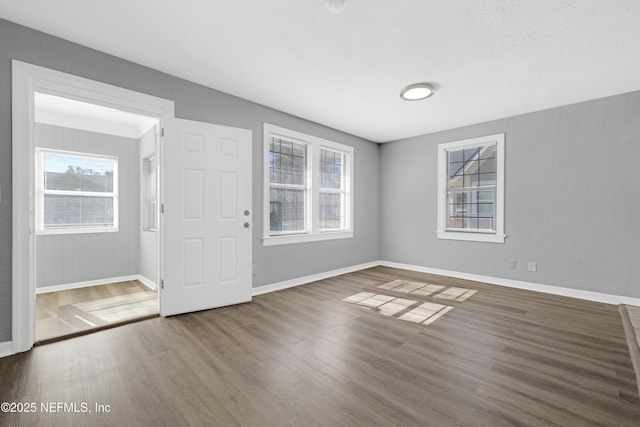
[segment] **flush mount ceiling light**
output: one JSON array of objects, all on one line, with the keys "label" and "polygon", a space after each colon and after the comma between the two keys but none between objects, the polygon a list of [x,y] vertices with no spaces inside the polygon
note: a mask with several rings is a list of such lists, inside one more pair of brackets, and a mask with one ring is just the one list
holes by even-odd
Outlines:
[{"label": "flush mount ceiling light", "polygon": [[408,86],[401,90],[400,97],[405,100],[411,101],[415,101],[425,99],[431,96],[435,91],[435,86],[429,83],[417,83]]},{"label": "flush mount ceiling light", "polygon": [[338,14],[342,12],[344,10],[345,6],[346,0],[327,0],[326,6],[329,11],[334,14]]}]

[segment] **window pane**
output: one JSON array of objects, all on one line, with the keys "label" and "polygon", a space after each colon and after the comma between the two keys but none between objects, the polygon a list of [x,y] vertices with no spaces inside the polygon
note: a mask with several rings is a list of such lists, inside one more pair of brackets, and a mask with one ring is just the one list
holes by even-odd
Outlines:
[{"label": "window pane", "polygon": [[344,172],[343,168],[344,166],[344,154],[328,150],[322,149],[320,151],[320,188],[342,189],[342,185]]},{"label": "window pane", "polygon": [[75,156],[55,153],[46,153],[43,155],[44,189],[49,190],[80,191],[113,193],[114,172],[115,162],[112,160],[89,157]]},{"label": "window pane", "polygon": [[466,222],[467,220],[466,227],[464,228],[473,229],[478,229],[478,218],[476,217],[465,217]]},{"label": "window pane", "polygon": [[474,147],[472,148],[464,149],[464,161],[467,161],[472,160],[478,158],[478,154],[480,150],[480,147]]},{"label": "window pane", "polygon": [[448,151],[448,155],[449,157],[448,162],[450,163],[459,162],[463,162],[464,158],[463,157],[463,151],[461,150],[458,150],[454,151]]},{"label": "window pane", "polygon": [[293,232],[297,231],[301,232],[305,232],[305,202],[306,190],[274,188],[270,188],[270,232]]},{"label": "window pane", "polygon": [[490,190],[492,191],[478,191],[478,200],[481,202],[493,202],[494,200],[494,191]]},{"label": "window pane", "polygon": [[114,199],[110,197],[56,195],[44,194],[44,229],[49,230],[68,228],[81,228],[114,227],[114,214],[113,205]]},{"label": "window pane", "polygon": [[494,212],[493,203],[479,203],[478,206],[478,212],[481,216],[486,217],[492,217]]},{"label": "window pane", "polygon": [[496,173],[482,173],[484,174],[479,174],[479,179],[478,184],[481,186],[495,186],[496,184]]},{"label": "window pane", "polygon": [[496,158],[496,156],[497,148],[495,144],[490,144],[492,145],[487,145],[483,146],[480,152],[480,159]]},{"label": "window pane", "polygon": [[493,222],[493,218],[481,218],[477,221],[479,221],[478,228],[484,230],[493,230],[494,228]]},{"label": "window pane", "polygon": [[343,209],[343,203],[342,199],[343,197],[341,193],[320,193],[319,197],[320,209],[320,223],[319,225],[320,229],[339,229],[344,228],[343,223],[344,214]]},{"label": "window pane", "polygon": [[305,185],[306,167],[306,145],[294,142],[273,138],[270,147],[269,159],[270,175],[271,183],[301,185]]},{"label": "window pane", "polygon": [[463,186],[466,188],[477,187],[478,185],[478,176],[476,175],[465,175],[464,178],[463,182]]},{"label": "window pane", "polygon": [[494,190],[464,190],[462,191],[450,191],[448,195],[447,228],[475,230],[493,230],[494,216]]},{"label": "window pane", "polygon": [[453,162],[449,163],[449,177],[452,178],[460,176],[462,176],[464,172],[464,162]]},{"label": "window pane", "polygon": [[496,165],[497,165],[495,156],[493,158],[481,160],[480,163],[480,173],[495,173],[496,171]]}]

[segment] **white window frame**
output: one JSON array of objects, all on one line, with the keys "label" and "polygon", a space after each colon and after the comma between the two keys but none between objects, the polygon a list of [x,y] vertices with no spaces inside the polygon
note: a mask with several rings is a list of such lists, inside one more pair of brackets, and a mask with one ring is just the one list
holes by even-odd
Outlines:
[{"label": "white window frame", "polygon": [[[353,226],[353,169],[354,148],[352,147],[270,124],[264,122],[263,136],[263,245],[267,246],[339,239],[350,238],[354,237]],[[269,156],[270,141],[274,137],[291,140],[307,146],[306,158],[307,166],[307,173],[306,182],[308,194],[305,209],[305,230],[301,232],[270,234],[270,189]],[[319,228],[320,160],[320,149],[324,149],[345,154],[344,178],[344,190],[345,210],[344,227],[339,230],[331,229],[325,230]]]},{"label": "white window frame", "polygon": [[[45,148],[38,147],[35,151],[36,153],[35,175],[36,191],[36,235],[43,235],[77,234],[118,232],[118,221],[119,217],[118,206],[118,158],[113,156]],[[75,157],[110,160],[114,162],[113,181],[113,193],[75,191],[53,190],[45,190],[42,177],[43,173],[43,160],[45,154],[61,154]],[[113,198],[113,205],[114,223],[112,227],[94,227],[47,229],[44,228],[44,199],[45,193],[49,194],[79,196],[85,196],[108,197]]]},{"label": "white window frame", "polygon": [[[497,134],[438,144],[438,195],[437,238],[441,239],[499,243],[504,243],[505,238],[504,229],[504,169],[505,157],[504,153],[505,141],[505,133]],[[447,152],[489,144],[496,144],[496,179],[495,202],[495,232],[490,232],[479,230],[447,230],[447,190],[448,176]]]}]

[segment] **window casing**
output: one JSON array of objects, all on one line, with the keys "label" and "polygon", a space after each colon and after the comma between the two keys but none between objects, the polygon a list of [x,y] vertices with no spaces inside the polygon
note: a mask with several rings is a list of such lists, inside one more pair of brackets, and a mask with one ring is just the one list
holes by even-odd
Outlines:
[{"label": "window casing", "polygon": [[63,234],[109,232],[118,232],[118,161],[116,157],[74,152],[37,148],[36,154],[36,234]]},{"label": "window casing", "polygon": [[504,231],[504,133],[482,137],[452,142],[438,145],[438,224],[437,237],[442,239],[464,240],[503,243],[505,238]]},{"label": "window casing", "polygon": [[353,237],[352,205],[353,147],[336,143],[264,123],[264,205],[263,241],[265,246]]}]

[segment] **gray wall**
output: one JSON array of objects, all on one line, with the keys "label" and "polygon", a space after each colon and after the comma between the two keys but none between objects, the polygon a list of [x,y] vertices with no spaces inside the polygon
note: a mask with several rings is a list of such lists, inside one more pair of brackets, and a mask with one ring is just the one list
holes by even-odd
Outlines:
[{"label": "gray wall", "polygon": [[[637,264],[640,251],[640,232],[637,225],[640,212],[640,91],[627,94],[465,127],[384,144],[381,148],[382,222],[381,259],[416,265],[634,297],[640,297]],[[436,239],[437,213],[437,143],[506,132],[505,232],[508,236],[504,244],[450,241]],[[527,271],[527,261],[537,261],[539,270],[535,273]],[[517,260],[516,269],[508,269],[509,260]]]},{"label": "gray wall", "polygon": [[139,262],[139,273],[157,285],[157,232],[146,230],[142,216],[145,211],[142,205],[145,201],[143,196],[146,184],[145,173],[143,166],[143,160],[148,156],[156,152],[156,131],[154,126],[144,135],[139,139],[139,148],[138,165],[140,180],[140,218],[139,237],[140,241]]},{"label": "gray wall", "polygon": [[[15,59],[175,101],[176,115],[183,118],[249,129],[253,131],[253,209],[254,213],[253,263],[257,265],[253,285],[258,286],[379,259],[379,177],[378,173],[379,147],[371,142],[235,97],[129,62],[0,19],[0,185],[2,192],[0,209],[0,342],[10,339],[11,333],[11,77],[11,60]],[[270,123],[341,143],[353,146],[355,151],[355,199],[354,214],[355,238],[343,240],[271,247],[262,247],[262,126],[265,121]]]},{"label": "gray wall", "polygon": [[40,288],[49,286],[139,274],[140,230],[139,155],[139,141],[134,139],[43,124],[37,124],[35,128],[35,145],[40,147],[114,156],[118,157],[119,189],[119,231],[112,233],[65,234],[55,235],[37,235],[36,240],[36,286]]}]

